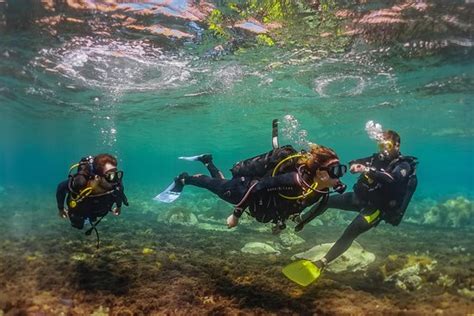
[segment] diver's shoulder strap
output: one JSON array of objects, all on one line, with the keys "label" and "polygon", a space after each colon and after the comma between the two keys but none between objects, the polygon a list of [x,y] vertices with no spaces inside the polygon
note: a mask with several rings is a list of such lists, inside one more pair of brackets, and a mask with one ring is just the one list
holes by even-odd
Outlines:
[{"label": "diver's shoulder strap", "polygon": [[412,168],[411,175],[416,175],[416,168],[419,162],[417,157],[411,156],[408,156],[404,157],[408,163],[409,163],[411,168]]},{"label": "diver's shoulder strap", "polygon": [[392,170],[398,164],[402,162],[407,162],[410,166],[412,170],[411,170],[410,174],[416,174],[416,167],[418,164],[418,158],[417,158],[413,156],[404,156],[400,155],[399,157],[391,162],[387,168],[387,170]]}]

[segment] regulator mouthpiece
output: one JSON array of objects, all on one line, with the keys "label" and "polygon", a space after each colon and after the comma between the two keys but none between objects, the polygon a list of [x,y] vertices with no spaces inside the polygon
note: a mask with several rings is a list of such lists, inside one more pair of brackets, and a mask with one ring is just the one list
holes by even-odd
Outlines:
[{"label": "regulator mouthpiece", "polygon": [[378,142],[382,142],[383,140],[383,130],[381,124],[375,122],[371,120],[367,122],[365,126],[365,129],[370,139],[374,140]]}]

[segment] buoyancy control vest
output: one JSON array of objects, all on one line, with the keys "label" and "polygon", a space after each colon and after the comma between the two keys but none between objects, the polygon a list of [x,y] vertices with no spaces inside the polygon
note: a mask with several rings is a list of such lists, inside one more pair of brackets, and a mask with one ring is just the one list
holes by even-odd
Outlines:
[{"label": "buoyancy control vest", "polygon": [[391,162],[387,168],[387,171],[390,172],[399,164],[403,162],[407,162],[410,166],[410,172],[407,177],[407,181],[405,182],[405,186],[401,188],[399,196],[395,199],[389,201],[387,208],[383,211],[385,211],[385,221],[395,226],[399,225],[405,213],[413,195],[417,187],[418,181],[416,173],[416,169],[418,162],[417,158],[412,156],[400,156],[400,157]]},{"label": "buoyancy control vest", "polygon": [[[276,148],[266,153],[261,154],[254,157],[237,162],[230,170],[233,177],[243,177],[260,178],[271,175],[275,167],[284,159],[298,152],[290,145],[280,147]],[[294,168],[294,162],[290,161],[281,166],[280,165],[278,172],[281,173],[288,172],[290,168]]]},{"label": "buoyancy control vest", "polygon": [[[397,182],[393,184],[383,184],[373,179],[366,175],[362,175],[354,186],[354,191],[359,198],[368,202],[383,211],[383,217],[385,221],[395,226],[399,225],[405,213],[409,203],[416,189],[418,182],[416,174],[416,167],[418,163],[417,158],[412,156],[403,156],[401,155],[389,163],[383,169],[390,174],[396,167],[405,162],[410,165],[410,172],[405,178],[403,182]],[[379,170],[381,161],[378,160],[378,155],[374,154],[371,160],[366,165],[378,168]]]},{"label": "buoyancy control vest", "polygon": [[[79,162],[70,167],[68,177],[68,186],[69,192],[67,200],[68,206],[70,209],[74,209],[80,203],[86,199],[113,194],[120,183],[114,184],[105,183],[105,179],[98,176],[95,171],[93,166],[94,158],[93,156],[82,157]],[[76,173],[71,172],[77,168]]]}]

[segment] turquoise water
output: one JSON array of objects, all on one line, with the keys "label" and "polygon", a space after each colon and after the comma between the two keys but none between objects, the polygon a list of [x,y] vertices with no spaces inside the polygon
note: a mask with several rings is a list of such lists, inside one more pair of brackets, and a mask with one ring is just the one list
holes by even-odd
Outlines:
[{"label": "turquoise water", "polygon": [[[221,169],[228,170],[236,161],[270,150],[271,119],[280,118],[281,142],[289,142],[301,147],[285,133],[285,116],[292,115],[298,124],[291,133],[306,132],[305,140],[333,147],[344,161],[369,155],[377,148],[364,131],[365,122],[373,120],[399,132],[402,138],[402,152],[420,158],[419,173],[420,183],[416,196],[442,199],[459,195],[472,197],[474,190],[473,131],[473,72],[472,51],[460,50],[422,59],[387,58],[374,53],[357,53],[353,51],[328,58],[298,60],[298,53],[276,48],[255,48],[217,60],[203,58],[194,50],[165,51],[142,41],[111,40],[75,37],[51,48],[22,47],[27,37],[19,40],[11,35],[2,39],[1,84],[0,183],[11,194],[41,195],[53,211],[55,185],[66,176],[68,167],[84,155],[108,152],[118,155],[132,203],[135,198],[133,192],[141,192],[140,199],[151,198],[180,171],[203,172],[201,167],[175,159],[179,156],[211,152]],[[354,176],[346,175],[345,182],[353,184]]]}]

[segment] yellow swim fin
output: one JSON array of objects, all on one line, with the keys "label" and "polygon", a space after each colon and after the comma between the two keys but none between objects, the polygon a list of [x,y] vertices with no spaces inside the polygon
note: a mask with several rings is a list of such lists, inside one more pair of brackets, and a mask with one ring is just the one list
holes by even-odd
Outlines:
[{"label": "yellow swim fin", "polygon": [[321,273],[321,269],[314,264],[310,261],[306,260],[300,260],[292,263],[284,267],[282,271],[285,276],[294,282],[302,286],[307,286],[313,282],[319,277]]}]

